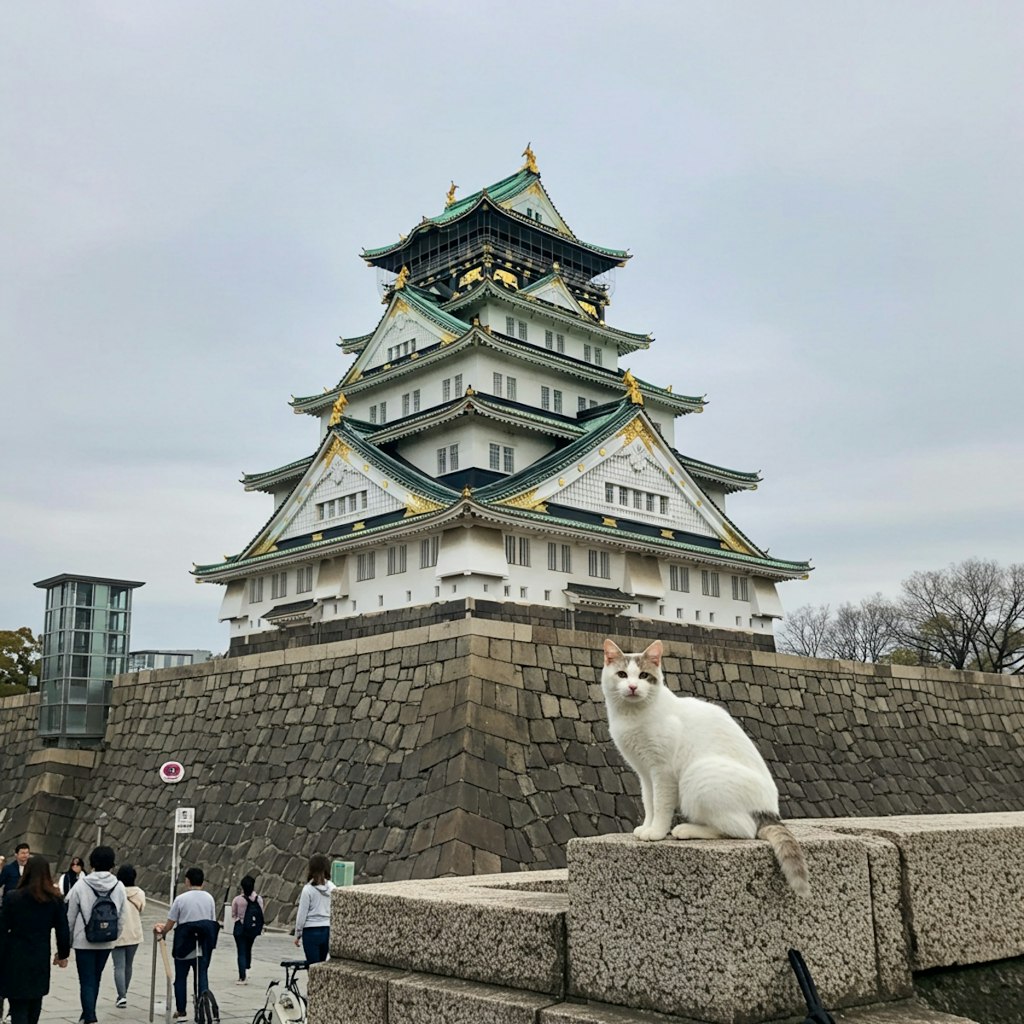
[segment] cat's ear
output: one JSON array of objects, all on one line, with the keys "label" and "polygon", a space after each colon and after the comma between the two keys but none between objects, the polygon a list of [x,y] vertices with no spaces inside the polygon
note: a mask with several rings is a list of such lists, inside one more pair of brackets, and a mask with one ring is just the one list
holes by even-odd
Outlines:
[{"label": "cat's ear", "polygon": [[663,654],[663,645],[660,640],[656,640],[646,648],[641,658],[654,666],[660,668]]},{"label": "cat's ear", "polygon": [[605,666],[623,659],[624,655],[620,648],[610,639],[606,639],[603,644],[604,658]]}]

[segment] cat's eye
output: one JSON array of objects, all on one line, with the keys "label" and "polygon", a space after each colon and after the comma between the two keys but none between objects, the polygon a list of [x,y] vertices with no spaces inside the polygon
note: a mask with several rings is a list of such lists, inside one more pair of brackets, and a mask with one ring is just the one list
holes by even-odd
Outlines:
[{"label": "cat's eye", "polygon": [[639,676],[640,679],[644,679],[645,680],[650,678],[649,674],[646,672],[641,672]]},{"label": "cat's eye", "polygon": [[627,672],[621,670],[617,672],[617,676],[620,678],[626,678],[627,676]]}]

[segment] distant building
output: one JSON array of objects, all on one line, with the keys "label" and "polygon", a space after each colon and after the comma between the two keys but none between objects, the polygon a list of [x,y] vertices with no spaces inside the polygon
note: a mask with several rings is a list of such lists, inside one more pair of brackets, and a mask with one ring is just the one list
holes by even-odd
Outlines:
[{"label": "distant building", "polygon": [[672,384],[639,379],[621,362],[650,347],[651,336],[606,323],[612,269],[624,266],[630,254],[583,241],[570,230],[542,184],[530,147],[522,170],[459,200],[451,186],[444,211],[415,225],[395,243],[362,252],[384,282],[385,315],[368,333],[341,340],[341,352],[355,357],[336,384],[292,402],[293,411],[316,418],[317,447],[303,458],[243,478],[244,487],[269,494],[274,511],[258,533],[220,563],[195,566],[196,578],[226,587],[219,618],[230,623],[231,639],[370,612],[467,597],[620,614],[768,634],[782,610],[775,585],[807,575],[809,563],[775,557],[745,534],[727,511],[727,497],[756,489],[760,474],[714,465],[692,455],[686,417],[704,412],[705,398],[673,392]]},{"label": "distant building", "polygon": [[94,746],[103,740],[110,703],[113,676],[125,671],[130,634],[132,590],[144,586],[142,582],[66,574],[62,574],[34,583],[47,592],[40,681],[40,734],[49,745],[71,748]]},{"label": "distant building", "polygon": [[129,652],[127,671],[134,672],[145,670],[169,668],[201,663],[211,659],[213,653],[208,650],[143,650]]}]

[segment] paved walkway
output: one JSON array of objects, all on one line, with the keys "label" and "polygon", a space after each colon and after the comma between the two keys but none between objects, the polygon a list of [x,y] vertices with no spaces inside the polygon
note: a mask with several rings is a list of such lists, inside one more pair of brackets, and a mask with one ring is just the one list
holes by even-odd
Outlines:
[{"label": "paved walkway", "polygon": [[[265,931],[255,942],[247,986],[237,986],[237,966],[234,941],[230,934],[222,933],[210,965],[210,987],[218,1002],[223,1022],[251,1022],[256,1012],[264,1004],[268,982],[284,978],[280,960],[302,958],[301,949],[294,946],[292,937],[280,931]],[[100,1024],[145,1024],[148,1020],[153,948],[152,925],[166,919],[166,904],[148,903],[143,918],[148,938],[137,950],[125,1009],[116,1009],[112,961],[108,960],[102,979],[97,1014]],[[66,969],[51,967],[51,992],[44,1000],[40,1024],[76,1024],[81,1014],[77,974],[73,954]],[[166,983],[161,960],[157,956],[157,1005],[153,1024],[163,1024]],[[190,976],[188,1013],[193,1013]],[[300,986],[305,993],[305,975],[300,975]]]}]

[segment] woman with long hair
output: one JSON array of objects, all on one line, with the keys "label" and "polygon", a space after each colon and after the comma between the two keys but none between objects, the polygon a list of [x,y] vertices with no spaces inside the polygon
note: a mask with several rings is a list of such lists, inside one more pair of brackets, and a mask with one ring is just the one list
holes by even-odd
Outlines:
[{"label": "woman with long hair", "polygon": [[301,942],[307,962],[311,964],[326,961],[329,952],[330,895],[335,887],[329,879],[330,863],[327,857],[321,854],[311,856],[308,865],[307,882],[301,891],[295,927],[295,945],[299,946]]},{"label": "woman with long hair", "polygon": [[69,870],[60,877],[60,889],[62,896],[66,897],[71,887],[79,881],[83,874],[84,870],[84,863],[80,857],[75,856],[71,859]]},{"label": "woman with long hair", "polygon": [[26,863],[17,889],[7,893],[0,909],[0,968],[2,972],[4,993],[10,1004],[11,1024],[38,1024],[43,998],[49,991],[51,956],[51,932],[55,933],[57,950],[52,962],[63,969],[67,967],[71,942],[66,912],[60,892],[52,878],[48,861],[42,855],[31,855]]},{"label": "woman with long hair", "polygon": [[126,904],[122,930],[112,951],[115,985],[117,996],[115,1007],[124,1009],[127,1005],[127,993],[132,977],[133,961],[139,945],[143,939],[143,930],[141,916],[146,904],[145,892],[136,885],[137,870],[130,864],[123,864],[117,870],[116,877],[125,887]]},{"label": "woman with long hair", "polygon": [[248,874],[241,879],[240,886],[241,893],[233,899],[231,906],[233,925],[233,935],[236,946],[239,978],[236,984],[241,985],[247,984],[247,973],[251,967],[252,949],[254,941],[263,929],[264,915],[264,900],[255,891],[255,878]]}]

